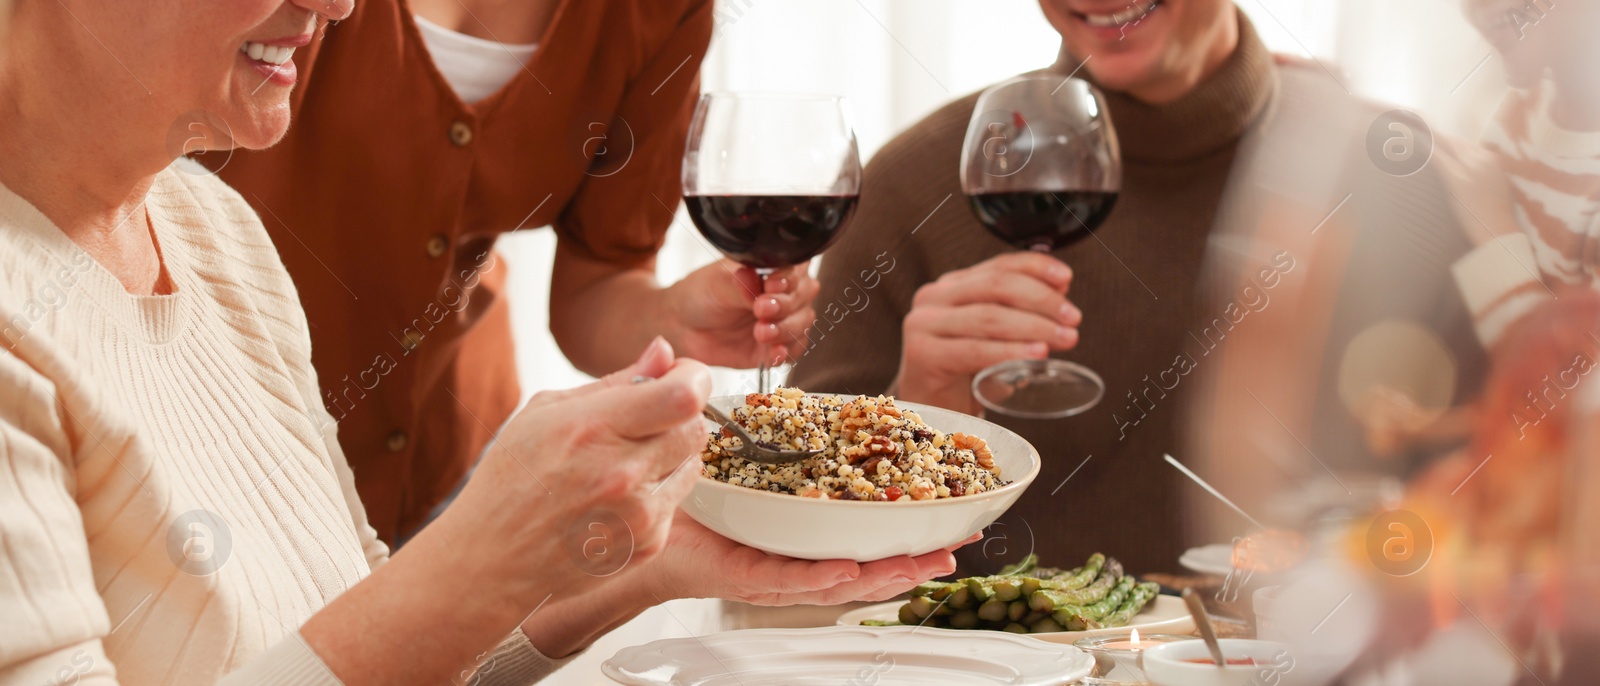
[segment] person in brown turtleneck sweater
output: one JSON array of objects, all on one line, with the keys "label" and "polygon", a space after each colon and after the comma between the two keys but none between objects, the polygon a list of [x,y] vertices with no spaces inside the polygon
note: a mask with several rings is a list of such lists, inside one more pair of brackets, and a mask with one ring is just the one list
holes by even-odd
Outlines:
[{"label": "person in brown turtleneck sweater", "polygon": [[[1256,187],[1312,139],[1341,137],[1335,152],[1291,161],[1302,168],[1342,170],[1354,197],[1343,213],[1353,217],[1392,216],[1397,206],[1428,217],[1417,231],[1437,233],[1441,209],[1427,173],[1404,179],[1376,172],[1358,143],[1375,113],[1356,112],[1360,130],[1295,130],[1257,146],[1258,130],[1282,106],[1315,116],[1325,102],[1354,106],[1333,73],[1307,66],[1278,67],[1246,18],[1227,0],[1165,0],[1119,28],[1096,28],[1087,13],[1124,11],[1128,4],[1042,0],[1043,11],[1064,38],[1061,56],[1051,72],[1088,79],[1103,91],[1123,152],[1123,183],[1117,206],[1094,236],[1047,255],[1018,253],[986,231],[967,207],[958,178],[963,139],[978,93],[958,99],[914,125],[879,151],[865,172],[859,209],[845,234],[822,260],[817,323],[788,383],[811,392],[878,393],[978,414],[970,389],[973,374],[998,361],[1055,355],[1086,365],[1104,377],[1107,396],[1093,409],[1069,419],[1032,420],[987,416],[1030,439],[1043,456],[1043,471],[1021,500],[987,532],[988,540],[960,551],[961,573],[988,573],[1032,550],[1047,564],[1070,566],[1097,549],[1118,558],[1134,573],[1175,570],[1186,536],[1197,533],[1182,501],[1192,486],[1160,460],[1164,452],[1200,462],[1200,442],[1187,443],[1184,422],[1213,403],[1192,398],[1210,382],[1190,381],[1169,394],[1149,384],[1181,359],[1202,360],[1212,347],[1195,341],[1236,286],[1213,273],[1218,217],[1251,212],[1226,202],[1231,176],[1253,167],[1258,177],[1233,183]],[[1424,242],[1431,252],[1397,272],[1403,278],[1381,299],[1340,292],[1319,318],[1336,323],[1314,335],[1301,362],[1339,351],[1368,321],[1391,316],[1448,320],[1439,331],[1460,324],[1444,265],[1465,247]],[[1311,416],[1337,419],[1313,430],[1335,442],[1360,435],[1346,414],[1326,405],[1340,365],[1274,367],[1293,379],[1273,388],[1258,379],[1245,389],[1260,398],[1306,397],[1319,404]],[[1285,273],[1328,252],[1300,244],[1317,217],[1302,227],[1270,212],[1237,223],[1266,226],[1242,273],[1272,264]],[[1411,229],[1371,224],[1345,232],[1341,215],[1314,239],[1336,239],[1353,259],[1410,252],[1383,243]],[[1271,336],[1269,322],[1296,314],[1295,305],[1280,305],[1234,336],[1240,342],[1203,362],[1205,374],[1228,369],[1223,353],[1255,355],[1243,341]],[[1320,216],[1346,193],[1337,182],[1336,196],[1309,202]],[[1292,432],[1309,431],[1287,411],[1278,411]],[[1239,428],[1238,416],[1209,416]],[[1340,458],[1361,449],[1338,444]],[[1287,243],[1271,237],[1274,231],[1289,231]],[[1242,471],[1236,461],[1217,474]],[[1346,316],[1349,300],[1361,316]]]}]

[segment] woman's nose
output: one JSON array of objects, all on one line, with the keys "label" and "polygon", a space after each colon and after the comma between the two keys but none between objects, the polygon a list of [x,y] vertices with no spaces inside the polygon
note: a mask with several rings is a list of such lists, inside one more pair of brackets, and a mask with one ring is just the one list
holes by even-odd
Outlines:
[{"label": "woman's nose", "polygon": [[339,21],[348,17],[354,9],[354,0],[290,0],[295,5],[312,12],[329,21]]}]

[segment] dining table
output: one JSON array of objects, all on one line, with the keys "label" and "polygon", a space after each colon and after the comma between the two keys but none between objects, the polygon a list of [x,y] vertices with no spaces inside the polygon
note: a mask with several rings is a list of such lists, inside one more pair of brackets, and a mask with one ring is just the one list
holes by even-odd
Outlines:
[{"label": "dining table", "polygon": [[[805,606],[769,607],[715,599],[678,599],[650,608],[629,622],[599,639],[585,651],[542,683],[558,686],[616,686],[601,670],[601,665],[620,649],[663,639],[697,637],[724,631],[772,628],[801,628],[831,626],[845,613],[875,603],[865,602],[828,606]],[[1224,577],[1206,574],[1177,574],[1151,573],[1140,577],[1162,584],[1164,590],[1179,591],[1190,586],[1201,591],[1208,611],[1220,637],[1253,638],[1255,634],[1248,604],[1249,593],[1240,593],[1235,597],[1221,596]]]}]

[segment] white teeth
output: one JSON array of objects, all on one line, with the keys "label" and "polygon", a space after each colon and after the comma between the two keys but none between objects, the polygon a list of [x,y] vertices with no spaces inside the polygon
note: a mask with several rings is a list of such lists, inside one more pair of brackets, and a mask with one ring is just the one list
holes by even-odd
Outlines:
[{"label": "white teeth", "polygon": [[248,55],[251,59],[261,61],[273,65],[281,65],[292,58],[295,48],[286,46],[269,46],[261,43],[247,42],[241,46],[240,51]]},{"label": "white teeth", "polygon": [[1143,6],[1133,5],[1123,11],[1111,14],[1084,14],[1085,21],[1092,26],[1101,27],[1116,27],[1140,19],[1160,5],[1160,0],[1154,0]]}]

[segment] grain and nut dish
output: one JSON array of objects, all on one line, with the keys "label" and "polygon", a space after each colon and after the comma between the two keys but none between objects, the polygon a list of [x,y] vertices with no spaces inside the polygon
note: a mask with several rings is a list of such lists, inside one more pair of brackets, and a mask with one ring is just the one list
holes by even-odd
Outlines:
[{"label": "grain and nut dish", "polygon": [[920,500],[955,497],[994,490],[1006,484],[984,439],[961,433],[946,434],[927,426],[915,412],[896,406],[893,398],[858,396],[852,399],[809,395],[795,388],[780,388],[769,394],[747,394],[745,404],[732,410],[731,418],[742,425],[758,442],[770,448],[824,451],[803,461],[784,465],[761,465],[733,456],[741,441],[728,428],[712,434],[702,454],[703,476],[736,485],[815,498],[879,501]]}]

